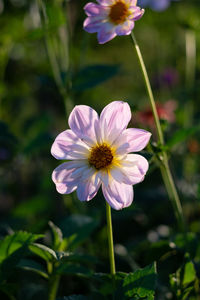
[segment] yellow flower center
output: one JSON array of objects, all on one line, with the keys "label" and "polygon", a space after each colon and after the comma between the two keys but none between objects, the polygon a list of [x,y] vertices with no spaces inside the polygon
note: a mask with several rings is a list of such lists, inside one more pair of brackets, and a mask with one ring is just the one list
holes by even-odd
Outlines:
[{"label": "yellow flower center", "polygon": [[92,147],[90,155],[88,159],[90,165],[94,166],[97,170],[99,170],[108,167],[112,162],[114,157],[113,155],[113,151],[110,146],[105,143],[103,143],[103,144]]},{"label": "yellow flower center", "polygon": [[109,17],[111,22],[118,25],[119,24],[123,23],[126,19],[129,14],[128,8],[126,4],[122,1],[119,0],[114,4],[110,6],[110,10]]}]

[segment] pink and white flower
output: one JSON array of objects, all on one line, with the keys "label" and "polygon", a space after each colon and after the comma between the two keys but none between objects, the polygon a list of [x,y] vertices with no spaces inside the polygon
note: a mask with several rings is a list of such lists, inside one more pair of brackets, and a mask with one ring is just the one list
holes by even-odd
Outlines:
[{"label": "pink and white flower", "polygon": [[56,185],[57,191],[62,194],[68,194],[76,190],[79,201],[88,201],[95,197],[100,186],[102,186],[103,195],[110,206],[117,210],[130,206],[133,200],[133,185],[143,181],[145,175],[148,169],[148,161],[142,156],[138,154],[128,154],[131,152],[137,152],[142,150],[148,143],[151,135],[148,131],[134,128],[126,128],[131,118],[131,111],[127,102],[115,101],[109,104],[104,108],[99,117],[96,111],[90,107],[85,105],[79,105],[74,108],[69,117],[68,121],[70,129],[64,131],[57,136],[51,148],[51,153],[56,159],[67,160],[56,168],[53,172],[52,179]]},{"label": "pink and white flower", "polygon": [[86,31],[90,33],[94,33],[97,32],[97,37],[100,44],[103,44],[114,38],[117,35],[129,35],[134,27],[135,21],[141,18],[144,13],[144,10],[137,6],[137,0],[97,0],[98,4],[91,2],[85,5],[84,9],[86,14],[88,16],[84,22],[83,26]]}]

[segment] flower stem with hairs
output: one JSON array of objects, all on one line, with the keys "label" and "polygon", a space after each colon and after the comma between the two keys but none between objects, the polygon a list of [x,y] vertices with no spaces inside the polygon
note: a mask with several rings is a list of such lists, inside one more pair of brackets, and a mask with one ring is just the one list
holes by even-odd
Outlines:
[{"label": "flower stem with hairs", "polygon": [[147,91],[149,98],[154,118],[159,143],[161,147],[162,151],[160,156],[159,157],[159,163],[164,183],[168,194],[175,212],[175,217],[176,215],[178,225],[180,230],[183,231],[185,228],[184,220],[183,215],[182,208],[178,194],[174,182],[169,165],[167,153],[163,150],[164,143],[164,139],[157,111],[153,94],[151,86],[145,65],[139,46],[133,33],[132,31],[131,35],[133,43],[134,44],[138,59],[142,72]]}]

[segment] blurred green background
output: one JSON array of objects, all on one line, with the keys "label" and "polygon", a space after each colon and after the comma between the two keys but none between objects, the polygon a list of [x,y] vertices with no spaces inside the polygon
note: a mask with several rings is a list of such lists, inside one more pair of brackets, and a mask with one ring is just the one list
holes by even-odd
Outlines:
[{"label": "blurred green background", "polygon": [[[147,96],[135,51],[129,36],[118,37],[103,46],[97,43],[96,35],[84,32],[82,26],[85,16],[83,8],[87,1],[75,0],[71,1],[51,0],[45,2],[45,12],[38,5],[40,1],[30,0],[0,0],[0,189],[0,235],[3,237],[15,230],[26,230],[35,233],[47,233],[49,220],[65,229],[65,221],[72,217],[72,231],[79,230],[84,222],[92,222],[92,234],[82,245],[82,251],[96,256],[102,262],[93,266],[97,270],[109,272],[107,253],[105,210],[105,201],[100,191],[90,203],[82,203],[78,201],[75,194],[62,196],[57,193],[51,178],[52,171],[60,162],[55,160],[50,153],[51,145],[58,134],[68,128],[67,117],[73,105],[82,104],[90,105],[99,112],[110,102],[116,100],[128,101],[134,114],[130,126],[145,128],[153,133],[152,142],[156,140]],[[200,234],[200,146],[199,142],[200,130],[200,4],[199,0],[184,0],[177,2],[173,2],[167,10],[159,13],[147,8],[142,19],[136,22],[134,31],[141,48],[158,105],[162,124],[170,154],[170,162],[183,207],[189,230],[196,234]],[[113,211],[114,239],[116,246],[116,254],[117,268],[122,271],[129,271],[137,266],[144,266],[163,255],[160,247],[156,252],[156,244],[168,238],[170,233],[176,234],[176,223],[171,204],[168,199],[159,171],[147,149],[143,154],[150,160],[150,169],[143,183],[135,187],[135,198],[131,207],[120,212]],[[164,276],[174,270],[173,264],[182,258],[171,256],[171,268],[168,261],[161,262]],[[161,296],[165,291],[161,289],[159,299],[168,299]],[[55,57],[58,66],[51,67]],[[57,67],[60,74],[55,81]],[[195,262],[200,262],[199,253]],[[48,235],[45,242],[49,244]],[[72,290],[77,288],[76,283]]]}]

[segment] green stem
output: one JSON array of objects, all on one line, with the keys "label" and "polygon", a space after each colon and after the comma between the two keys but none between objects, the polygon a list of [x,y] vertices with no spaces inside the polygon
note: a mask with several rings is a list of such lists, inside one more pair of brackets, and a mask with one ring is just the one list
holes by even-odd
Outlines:
[{"label": "green stem", "polygon": [[109,246],[109,250],[110,268],[110,272],[113,276],[116,273],[115,266],[114,252],[113,241],[112,222],[111,217],[111,209],[110,205],[106,202],[106,210],[107,226],[108,242]]},{"label": "green stem", "polygon": [[188,88],[192,88],[194,86],[195,78],[196,57],[196,38],[194,30],[186,30],[185,34],[185,38],[186,64],[186,85]]},{"label": "green stem", "polygon": [[[65,85],[61,76],[61,72],[57,58],[55,48],[53,43],[53,39],[50,34],[49,32],[48,25],[48,19],[46,14],[45,7],[42,0],[37,0],[38,2],[38,6],[41,11],[41,17],[43,22],[43,26],[45,30],[45,39],[47,51],[49,59],[53,74],[55,82],[64,101],[65,108],[67,117],[68,119],[69,114],[73,107],[72,101],[71,100],[69,96],[69,91],[67,88],[67,84]],[[60,33],[61,31],[63,36],[63,29],[60,29]],[[64,48],[68,47],[65,43]],[[65,53],[69,54],[68,53],[65,48]],[[67,58],[67,62],[69,60],[68,56]],[[66,33],[65,31],[64,34]]]},{"label": "green stem", "polygon": [[[180,230],[184,230],[185,227],[182,209],[180,201],[174,182],[170,169],[166,152],[163,149],[162,152],[159,158],[160,162],[159,164],[160,166],[161,172],[165,186],[172,203],[175,213]],[[151,86],[145,65],[139,46],[135,37],[133,33],[131,33],[132,40],[135,47],[139,63],[142,71],[143,77],[146,87],[150,102],[153,114],[157,132],[158,138],[158,140],[161,146],[162,149],[164,145],[164,139],[158,115],[154,98]]]},{"label": "green stem", "polygon": [[185,32],[185,52],[186,56],[185,71],[185,82],[188,95],[188,100],[185,104],[184,111],[185,111],[184,118],[184,125],[186,128],[191,127],[193,122],[194,106],[193,99],[190,99],[192,93],[194,88],[195,82],[196,61],[196,38],[194,30],[188,29]]},{"label": "green stem", "polygon": [[155,122],[157,132],[159,140],[161,144],[164,144],[164,140],[162,130],[160,124],[159,118],[158,116],[154,98],[152,91],[150,82],[148,76],[146,68],[144,62],[139,46],[135,37],[133,33],[131,33],[132,40],[136,50],[137,55],[140,65],[145,83],[151,106]]},{"label": "green stem", "polygon": [[[163,165],[163,167],[161,164],[160,168],[163,180],[168,194],[170,199],[171,199],[172,204],[180,230],[183,231],[185,230],[185,224],[183,216],[181,204],[179,200],[178,194],[173,180],[169,166],[168,161],[166,161]],[[174,198],[174,202],[173,200]]]},{"label": "green stem", "polygon": [[52,277],[52,280],[50,280],[49,287],[49,289],[48,300],[55,300],[56,298],[58,287],[59,287],[60,275],[56,275]]}]

